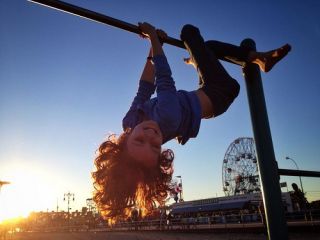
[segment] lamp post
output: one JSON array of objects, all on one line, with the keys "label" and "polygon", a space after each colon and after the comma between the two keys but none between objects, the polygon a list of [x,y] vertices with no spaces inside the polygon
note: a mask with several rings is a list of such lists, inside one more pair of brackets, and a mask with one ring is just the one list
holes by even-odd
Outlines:
[{"label": "lamp post", "polygon": [[88,211],[93,213],[95,209],[95,205],[93,199],[91,198],[87,198],[86,201],[86,203],[88,207]]},{"label": "lamp post", "polygon": [[87,197],[86,202],[88,209],[87,218],[88,224],[89,226],[88,225],[89,230],[93,225],[93,228],[95,224],[94,215],[94,211],[95,207],[94,206],[94,202],[92,198],[88,198]]},{"label": "lamp post", "polygon": [[180,193],[180,202],[184,201],[183,200],[183,187],[182,182],[182,178],[180,175],[175,177],[180,179],[179,187]]},{"label": "lamp post", "polygon": [[6,185],[11,183],[7,181],[1,181],[0,179],[0,192],[3,185]]},{"label": "lamp post", "polygon": [[[284,158],[287,160],[291,160],[295,165],[297,169],[298,171],[299,169],[299,168],[297,164],[294,159],[291,158],[287,156]],[[299,177],[301,190],[303,194],[304,192],[302,182],[301,177],[300,175]]]},{"label": "lamp post", "polygon": [[70,208],[71,210],[70,205],[70,200],[71,198],[73,202],[75,200],[74,195],[74,193],[70,193],[70,190],[69,192],[64,194],[64,199],[62,200],[66,201],[67,198],[68,212],[68,230],[70,230]]}]

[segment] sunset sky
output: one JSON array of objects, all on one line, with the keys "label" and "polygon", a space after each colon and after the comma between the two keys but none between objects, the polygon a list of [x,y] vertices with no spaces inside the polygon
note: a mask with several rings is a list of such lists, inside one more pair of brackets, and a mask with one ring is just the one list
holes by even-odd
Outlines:
[{"label": "sunset sky", "polygon": [[[132,33],[81,18],[22,0],[0,0],[0,180],[11,181],[10,185],[3,186],[0,195],[0,219],[27,214],[31,211],[53,211],[59,206],[59,210],[68,210],[63,195],[69,191],[75,194],[75,201],[70,204],[73,211],[86,205],[86,199],[92,197],[92,185],[91,174],[96,149],[109,133],[122,133],[121,122],[137,90],[137,85],[149,48],[149,42]],[[179,38],[179,32],[184,24],[191,23],[199,27],[205,39],[214,39],[239,45],[242,40],[249,37],[255,39],[258,50],[266,51],[290,42],[293,51],[269,73],[262,73],[263,83],[275,153],[279,168],[295,169],[294,163],[284,158],[288,156],[295,160],[300,169],[319,171],[320,141],[320,93],[319,65],[320,53],[320,2],[316,0],[306,1],[293,0],[260,2],[250,1],[182,1],[68,0],[67,2],[134,24],[138,22],[147,21],[164,30],[172,37]],[[227,70],[242,85],[239,96],[227,112],[215,119],[203,121],[198,137],[181,146],[173,140],[163,146],[175,151],[175,175],[182,175],[185,200],[223,196],[222,185],[222,162],[227,148],[237,137],[253,137],[246,90],[240,66],[223,63]],[[194,90],[197,86],[197,74],[193,68],[184,64],[182,59],[188,56],[187,51],[168,45],[163,45],[178,89]],[[309,199],[320,199],[320,180],[315,178],[303,178],[303,186]],[[298,177],[281,177],[282,182],[299,183]]]}]

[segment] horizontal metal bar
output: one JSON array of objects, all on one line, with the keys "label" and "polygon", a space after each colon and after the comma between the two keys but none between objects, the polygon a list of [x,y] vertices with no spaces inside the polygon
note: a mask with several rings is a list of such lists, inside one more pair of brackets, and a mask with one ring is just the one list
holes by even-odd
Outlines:
[{"label": "horizontal metal bar", "polygon": [[279,175],[294,176],[312,177],[320,177],[320,172],[316,171],[297,170],[287,169],[278,169],[278,171]]},{"label": "horizontal metal bar", "polygon": [[[142,34],[138,26],[104,15],[87,9],[83,8],[67,3],[57,0],[28,0],[31,2],[37,3],[46,6],[72,14],[91,20],[118,28],[134,33],[138,34]],[[169,37],[162,42],[178,47],[186,49],[182,41],[168,36]]]}]

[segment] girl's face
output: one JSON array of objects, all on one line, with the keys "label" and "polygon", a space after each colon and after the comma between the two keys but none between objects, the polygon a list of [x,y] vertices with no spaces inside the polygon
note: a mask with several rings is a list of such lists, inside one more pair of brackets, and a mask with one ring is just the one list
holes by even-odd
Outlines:
[{"label": "girl's face", "polygon": [[157,166],[160,153],[161,153],[161,147],[163,139],[159,126],[155,121],[149,120],[148,121],[144,121],[136,126],[131,132],[127,140],[127,150],[129,155],[136,161],[140,163],[144,166],[148,168],[152,168]]}]

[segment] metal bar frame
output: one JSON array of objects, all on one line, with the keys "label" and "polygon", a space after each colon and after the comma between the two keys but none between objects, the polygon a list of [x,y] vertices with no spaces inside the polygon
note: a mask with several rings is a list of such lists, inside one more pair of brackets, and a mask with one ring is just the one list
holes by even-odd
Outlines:
[{"label": "metal bar frame", "polygon": [[[137,34],[141,34],[141,31],[137,25],[132,24],[104,15],[90,10],[57,0],[30,0],[28,1],[36,3],[49,7],[75,15],[94,21],[105,24],[131,32]],[[180,48],[186,49],[182,41],[168,36],[168,38],[164,39],[163,42]]]},{"label": "metal bar frame", "polygon": [[[287,175],[296,174],[298,171],[282,169],[278,169],[277,163],[275,158],[271,134],[266,107],[260,72],[258,66],[251,64],[247,64],[243,69],[246,86],[251,118],[257,153],[259,171],[260,173],[260,180],[262,184],[262,193],[266,215],[267,228],[269,239],[282,240],[288,239],[288,234],[284,210],[282,203],[281,192],[279,181],[280,179],[279,174]],[[138,34],[142,34],[138,26],[103,15],[99,13],[57,0],[28,0],[37,3],[98,22]],[[185,48],[183,41],[169,37],[163,42],[181,48]],[[255,42],[251,39],[246,39],[242,41],[241,45],[255,51],[256,47]],[[299,171],[299,174],[310,175],[316,174],[305,171]]]},{"label": "metal bar frame", "polygon": [[[254,64],[246,64],[243,68],[243,72],[245,80],[252,125],[256,148],[260,180],[262,187],[262,193],[269,239],[277,240],[280,239],[284,240],[288,239],[288,233],[284,209],[282,201],[280,184],[280,180],[277,163],[275,157],[271,133],[269,123],[264,94],[260,71],[259,67]],[[246,39],[241,42],[241,46],[245,47],[253,51],[256,51],[256,47],[255,42],[251,39]]]},{"label": "metal bar frame", "polygon": [[320,177],[320,172],[316,171],[297,170],[287,169],[278,169],[279,176],[280,175],[293,176],[310,177]]}]

